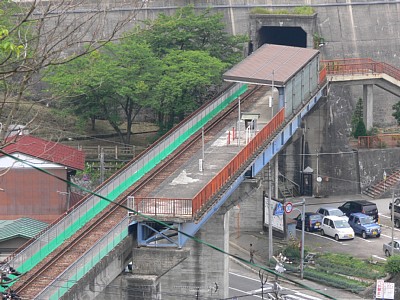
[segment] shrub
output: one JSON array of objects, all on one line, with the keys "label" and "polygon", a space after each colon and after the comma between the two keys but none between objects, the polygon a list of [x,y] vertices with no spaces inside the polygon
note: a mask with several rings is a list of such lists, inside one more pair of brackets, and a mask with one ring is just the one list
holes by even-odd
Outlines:
[{"label": "shrub", "polygon": [[393,275],[399,274],[400,272],[400,255],[394,255],[390,257],[387,260],[385,267],[385,271]]},{"label": "shrub", "polygon": [[294,13],[296,14],[303,15],[313,15],[315,12],[313,8],[308,6],[303,6],[299,7],[295,7],[294,9]]},{"label": "shrub", "polygon": [[324,273],[314,269],[307,268],[304,272],[304,278],[311,279],[315,281],[323,283],[323,284],[348,290],[352,292],[359,292],[364,290],[368,285],[367,283],[359,282],[360,281],[350,279],[339,275],[333,274]]}]

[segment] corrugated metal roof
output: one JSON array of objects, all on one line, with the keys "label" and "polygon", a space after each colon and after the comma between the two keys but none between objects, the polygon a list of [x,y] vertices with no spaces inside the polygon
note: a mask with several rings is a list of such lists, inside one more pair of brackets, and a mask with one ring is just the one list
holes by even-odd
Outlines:
[{"label": "corrugated metal roof", "polygon": [[[84,153],[81,151],[71,147],[54,142],[50,141],[44,140],[40,138],[29,135],[24,135],[20,136],[14,141],[2,149],[5,152],[10,154],[15,153],[21,153],[25,154],[68,167],[73,169],[80,170],[84,170]],[[1,156],[4,154],[0,154],[0,158]]]},{"label": "corrugated metal roof", "polygon": [[15,220],[0,220],[0,242],[3,241],[18,237],[21,237],[29,239],[33,238],[48,226],[46,223],[36,220],[29,218],[22,218]]},{"label": "corrugated metal roof", "polygon": [[272,81],[275,86],[284,86],[287,81],[292,77],[319,53],[319,51],[314,49],[287,46],[270,44],[265,44],[249,56],[229,70],[223,74],[223,79],[227,81],[241,82],[257,84],[272,85]]}]

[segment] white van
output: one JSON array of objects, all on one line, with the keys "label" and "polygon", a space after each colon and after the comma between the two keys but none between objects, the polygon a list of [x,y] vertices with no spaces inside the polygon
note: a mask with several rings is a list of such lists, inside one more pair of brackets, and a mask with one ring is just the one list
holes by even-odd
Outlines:
[{"label": "white van", "polygon": [[341,217],[337,216],[325,216],[322,221],[321,228],[321,234],[323,235],[327,235],[335,238],[335,240],[348,239],[354,239],[355,235],[354,231],[347,221]]}]

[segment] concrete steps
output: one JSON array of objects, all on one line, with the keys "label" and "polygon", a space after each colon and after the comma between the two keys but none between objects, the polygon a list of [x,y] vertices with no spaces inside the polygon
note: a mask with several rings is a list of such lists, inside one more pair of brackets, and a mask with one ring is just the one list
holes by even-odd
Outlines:
[{"label": "concrete steps", "polygon": [[386,180],[383,180],[374,185],[370,186],[364,191],[362,193],[370,197],[375,199],[380,197],[385,193],[398,184],[400,184],[400,169],[398,169],[393,172],[387,176]]}]

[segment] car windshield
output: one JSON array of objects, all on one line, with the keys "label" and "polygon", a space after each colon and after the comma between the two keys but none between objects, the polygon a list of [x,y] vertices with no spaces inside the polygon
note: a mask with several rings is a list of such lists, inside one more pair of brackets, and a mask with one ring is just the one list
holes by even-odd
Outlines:
[{"label": "car windshield", "polygon": [[321,216],[319,215],[311,215],[309,216],[310,220],[316,221],[320,221],[321,220]]},{"label": "car windshield", "polygon": [[337,228],[346,228],[350,227],[347,221],[343,220],[337,220],[335,221],[334,221],[336,229]]},{"label": "car windshield", "polygon": [[364,225],[373,224],[375,223],[372,217],[364,217],[366,218],[361,218],[360,221],[361,224]]},{"label": "car windshield", "polygon": [[337,209],[330,210],[330,215],[337,216],[344,216],[344,214],[341,210]]},{"label": "car windshield", "polygon": [[368,206],[364,206],[364,208],[363,208],[365,212],[371,212],[375,210],[376,210],[376,206],[374,205],[370,205]]}]

